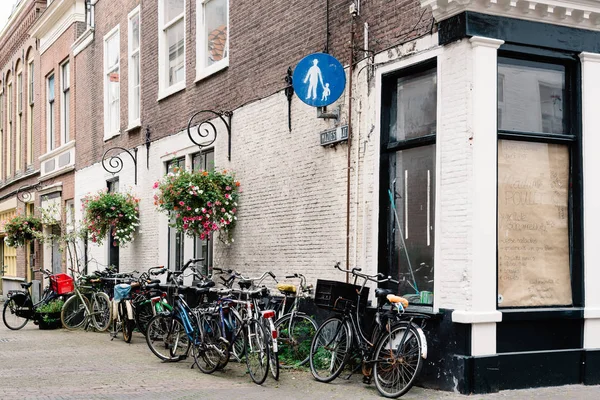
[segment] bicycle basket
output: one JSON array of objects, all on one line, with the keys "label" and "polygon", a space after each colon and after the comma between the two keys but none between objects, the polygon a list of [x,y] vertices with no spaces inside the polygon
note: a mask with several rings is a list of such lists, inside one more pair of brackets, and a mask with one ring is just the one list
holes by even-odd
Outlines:
[{"label": "bicycle basket", "polygon": [[59,295],[70,293],[74,291],[74,281],[72,277],[66,274],[61,273],[55,274],[50,276],[50,280],[51,288],[54,291]]},{"label": "bicycle basket", "polygon": [[123,299],[128,298],[130,295],[131,289],[131,285],[129,284],[118,284],[114,286],[114,295],[113,297],[115,301],[119,301]]},{"label": "bicycle basket", "polygon": [[[318,279],[317,282],[314,302],[317,307],[332,310],[343,311],[349,302],[356,306],[358,299],[358,291],[360,290],[361,286],[346,283],[337,281],[322,280]],[[369,288],[365,286],[361,294],[361,302],[360,307],[365,308],[366,306],[369,292]]]}]

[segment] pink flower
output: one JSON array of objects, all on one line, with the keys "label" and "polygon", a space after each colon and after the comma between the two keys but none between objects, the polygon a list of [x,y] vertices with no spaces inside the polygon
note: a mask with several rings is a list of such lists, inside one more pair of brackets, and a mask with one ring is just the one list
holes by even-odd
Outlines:
[{"label": "pink flower", "polygon": [[119,217],[123,217],[123,214],[119,214]]},{"label": "pink flower", "polygon": [[183,229],[186,229],[187,230],[189,226],[188,224],[183,224]]},{"label": "pink flower", "polygon": [[153,189],[157,189],[159,185],[159,182],[158,181],[154,183],[153,188]]},{"label": "pink flower", "polygon": [[187,206],[187,211],[190,211],[191,209],[191,207]]},{"label": "pink flower", "polygon": [[115,210],[116,209],[113,205],[111,208],[111,210]]},{"label": "pink flower", "polygon": [[225,208],[221,208],[221,212],[224,212],[222,213],[226,212],[226,209]]},{"label": "pink flower", "polygon": [[225,195],[226,200],[227,199],[231,199],[231,195],[228,193],[226,194]]},{"label": "pink flower", "polygon": [[220,206],[222,203],[219,201],[217,201],[216,200],[215,205]]},{"label": "pink flower", "polygon": [[182,201],[180,201],[179,204],[180,206],[184,206],[186,204]]},{"label": "pink flower", "polygon": [[210,207],[212,206],[212,203],[211,202],[207,202],[207,206]]},{"label": "pink flower", "polygon": [[229,191],[232,189],[230,186],[226,186],[226,190]]},{"label": "pink flower", "polygon": [[113,241],[113,246],[116,247],[117,247],[117,242],[115,241]]}]

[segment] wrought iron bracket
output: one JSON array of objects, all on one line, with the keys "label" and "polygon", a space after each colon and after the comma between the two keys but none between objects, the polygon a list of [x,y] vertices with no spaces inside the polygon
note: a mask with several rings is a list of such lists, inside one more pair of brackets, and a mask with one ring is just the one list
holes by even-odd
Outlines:
[{"label": "wrought iron bracket", "polygon": [[17,189],[16,194],[17,199],[23,203],[29,203],[32,199],[33,192],[39,191],[45,187],[41,182],[31,185],[26,185],[22,186]]},{"label": "wrought iron bracket", "polygon": [[290,132],[292,131],[291,112],[292,99],[294,94],[293,81],[293,77],[292,68],[288,67],[287,73],[284,79],[287,84],[285,90],[285,94],[287,98],[288,104],[288,127]]},{"label": "wrought iron bracket", "polygon": [[147,169],[149,169],[149,162],[150,154],[149,152],[151,143],[150,136],[151,135],[149,126],[146,127],[145,141],[146,151],[147,165]]},{"label": "wrought iron bracket", "polygon": [[[219,118],[225,126],[228,134],[228,160],[231,161],[231,125],[232,111],[226,111],[202,110],[194,113],[189,120],[187,128],[188,138],[201,149],[211,145],[217,140],[217,129],[214,123],[209,120],[205,120],[194,126],[193,124],[196,117],[202,114],[211,114]],[[194,128],[197,136],[202,140],[202,138],[207,140],[203,142],[195,140],[193,134]],[[211,134],[213,135],[211,139]]]},{"label": "wrought iron bracket", "polygon": [[126,153],[132,158],[134,165],[134,181],[137,186],[137,155],[138,149],[136,148],[133,149],[133,153],[129,150],[122,147],[113,147],[105,151],[102,158],[102,165],[105,171],[113,174],[113,175],[118,173],[122,170],[124,165],[122,160],[120,154],[116,154],[112,156],[108,156],[108,153],[114,150],[121,150]]}]

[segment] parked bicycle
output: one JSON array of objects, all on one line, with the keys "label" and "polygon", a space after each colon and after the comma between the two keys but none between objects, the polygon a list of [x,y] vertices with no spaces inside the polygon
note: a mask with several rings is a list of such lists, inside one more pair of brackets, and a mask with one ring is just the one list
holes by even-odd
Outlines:
[{"label": "parked bicycle", "polygon": [[12,330],[18,330],[22,328],[32,319],[37,325],[42,317],[37,311],[41,307],[73,291],[73,279],[69,276],[65,274],[52,274],[49,270],[41,269],[33,272],[39,272],[48,277],[50,284],[45,287],[41,298],[38,302],[34,304],[31,296],[29,290],[33,282],[25,283],[21,283],[22,290],[12,290],[8,292],[3,311],[3,321],[6,327]]},{"label": "parked bicycle", "polygon": [[[110,304],[110,299],[108,295],[102,291],[102,280],[93,275],[89,276],[80,275],[74,282],[74,294],[66,300],[61,312],[61,320],[64,327],[70,330],[74,330],[82,328],[87,331],[92,326],[99,331],[103,331],[107,330],[111,321]],[[71,268],[72,273],[76,274],[78,272]]]},{"label": "parked bicycle", "polygon": [[[304,312],[299,311],[302,300],[310,297],[312,293],[312,285],[307,285],[305,276],[297,273],[292,275],[286,276],[287,279],[299,279],[301,284],[297,285],[286,283],[278,283],[277,288],[284,296],[277,311],[277,318],[275,322],[279,352],[279,358],[280,366],[285,367],[297,367],[306,364],[309,360],[311,342],[318,328],[316,321]],[[286,312],[288,300],[292,302],[287,312]]]},{"label": "parked bicycle", "polygon": [[[311,372],[317,381],[330,382],[339,376],[349,362],[352,354],[360,354],[362,372],[368,384],[374,375],[377,390],[384,396],[393,398],[401,396],[410,390],[421,370],[424,360],[427,356],[427,344],[422,328],[428,316],[420,313],[406,312],[407,300],[394,294],[388,289],[376,288],[375,293],[378,303],[374,318],[372,335],[368,339],[361,323],[361,312],[365,309],[369,288],[365,286],[367,282],[379,283],[390,282],[397,284],[399,282],[381,274],[369,275],[362,273],[360,268],[355,268],[350,271],[342,270],[338,262],[334,267],[354,277],[354,285],[341,282],[318,280],[315,297],[315,305],[335,311],[337,315],[327,320],[319,327],[311,344],[310,359]],[[362,285],[356,285],[358,277],[363,280]],[[415,320],[421,321],[421,325],[416,325]]]}]

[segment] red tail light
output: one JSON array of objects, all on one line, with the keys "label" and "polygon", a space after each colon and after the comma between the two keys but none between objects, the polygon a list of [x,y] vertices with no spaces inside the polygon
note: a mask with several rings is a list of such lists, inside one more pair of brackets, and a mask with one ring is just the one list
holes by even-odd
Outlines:
[{"label": "red tail light", "polygon": [[277,339],[278,337],[278,331],[276,330],[272,330],[272,337],[273,339]]},{"label": "red tail light", "polygon": [[268,319],[269,318],[273,318],[275,315],[275,311],[271,310],[267,310],[262,313],[263,317],[264,318]]}]

